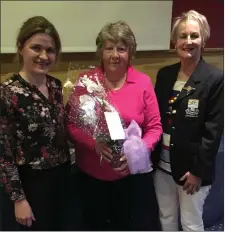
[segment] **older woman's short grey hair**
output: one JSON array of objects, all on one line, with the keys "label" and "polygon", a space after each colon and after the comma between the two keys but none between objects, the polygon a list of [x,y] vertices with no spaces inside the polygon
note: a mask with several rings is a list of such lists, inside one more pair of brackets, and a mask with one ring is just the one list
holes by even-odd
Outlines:
[{"label": "older woman's short grey hair", "polygon": [[105,41],[108,40],[115,42],[122,42],[128,47],[130,59],[135,55],[136,51],[136,45],[137,47],[136,40],[134,34],[129,26],[126,22],[122,21],[120,21],[113,23],[109,23],[102,28],[98,35],[96,39],[97,53],[99,56],[101,53],[101,49],[103,48],[104,44]]},{"label": "older woman's short grey hair", "polygon": [[190,10],[190,11],[182,13],[183,14],[179,17],[175,18],[175,21],[174,19],[171,35],[171,39],[174,43],[177,40],[179,31],[180,24],[189,20],[194,20],[198,22],[200,28],[202,39],[203,37],[203,43],[205,44],[209,38],[210,36],[210,28],[207,20],[205,16],[201,14],[196,11],[192,10]]}]

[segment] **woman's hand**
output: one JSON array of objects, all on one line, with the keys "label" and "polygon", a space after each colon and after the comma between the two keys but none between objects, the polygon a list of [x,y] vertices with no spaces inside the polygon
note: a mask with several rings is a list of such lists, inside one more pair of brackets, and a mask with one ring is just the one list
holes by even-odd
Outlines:
[{"label": "woman's hand", "polygon": [[124,176],[129,175],[127,174],[131,174],[130,173],[126,159],[125,155],[123,154],[121,154],[121,159],[120,157],[121,165],[121,166],[117,168],[114,168],[113,170]]},{"label": "woman's hand", "polygon": [[113,157],[112,156],[112,150],[107,146],[108,145],[102,142],[96,142],[95,146],[95,150],[96,152],[100,157],[100,162],[102,158],[103,159],[108,163],[110,163]]},{"label": "woman's hand", "polygon": [[187,172],[184,176],[180,178],[180,181],[182,181],[186,180],[183,186],[183,190],[185,191],[186,189],[187,194],[193,194],[198,191],[199,191],[199,190],[201,186],[201,178],[198,177],[194,175],[189,172]]},{"label": "woman's hand", "polygon": [[31,208],[29,204],[26,199],[19,201],[14,203],[15,209],[15,213],[16,221],[21,224],[25,226],[30,227],[32,226],[32,222],[35,221],[35,217],[34,216]]}]

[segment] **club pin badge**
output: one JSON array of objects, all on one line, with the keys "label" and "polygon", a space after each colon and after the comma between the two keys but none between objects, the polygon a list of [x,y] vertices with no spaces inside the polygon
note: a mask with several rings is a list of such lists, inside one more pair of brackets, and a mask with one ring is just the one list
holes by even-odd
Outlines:
[{"label": "club pin badge", "polygon": [[190,86],[186,86],[188,87],[182,87],[184,88],[182,89],[187,91],[187,95],[192,91],[194,91],[196,89]]}]

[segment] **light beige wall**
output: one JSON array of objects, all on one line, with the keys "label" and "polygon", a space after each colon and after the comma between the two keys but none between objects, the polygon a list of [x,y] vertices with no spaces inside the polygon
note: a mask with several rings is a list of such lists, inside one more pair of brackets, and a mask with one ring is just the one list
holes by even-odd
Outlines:
[{"label": "light beige wall", "polygon": [[51,21],[54,25],[59,33],[62,43],[62,52],[93,52],[96,50],[95,39],[98,33],[106,23],[122,20],[126,21],[132,29],[136,38],[138,46],[138,50],[154,50],[169,49],[170,34],[172,11],[172,0],[162,1],[89,1],[20,1],[1,1],[1,51],[5,53],[15,52],[15,39],[19,29],[25,20],[36,15],[42,15]]}]

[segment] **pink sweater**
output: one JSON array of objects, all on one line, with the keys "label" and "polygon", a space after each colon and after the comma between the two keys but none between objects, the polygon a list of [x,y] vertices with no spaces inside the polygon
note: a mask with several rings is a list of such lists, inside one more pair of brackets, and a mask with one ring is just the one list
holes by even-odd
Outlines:
[{"label": "pink sweater", "polygon": [[[122,88],[116,91],[110,91],[109,96],[110,102],[114,103],[125,123],[128,127],[132,119],[136,121],[142,129],[143,134],[143,138],[149,149],[153,150],[159,140],[162,133],[162,129],[160,119],[160,115],[157,101],[151,79],[145,74],[136,70],[131,65],[128,70],[126,83],[122,87]],[[94,148],[95,144],[95,140],[87,135],[82,131],[74,126],[72,122],[67,122],[66,125],[69,136],[75,144],[76,158],[76,164],[81,170],[98,179],[112,181],[124,177],[114,171],[109,164],[108,164],[103,160],[101,168],[100,165],[100,158],[95,152]],[[69,111],[71,109],[68,103],[65,110]],[[90,72],[96,73],[96,69]],[[97,69],[99,73],[101,69]]]}]

